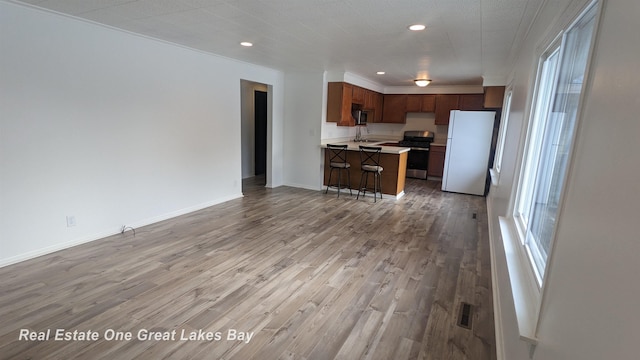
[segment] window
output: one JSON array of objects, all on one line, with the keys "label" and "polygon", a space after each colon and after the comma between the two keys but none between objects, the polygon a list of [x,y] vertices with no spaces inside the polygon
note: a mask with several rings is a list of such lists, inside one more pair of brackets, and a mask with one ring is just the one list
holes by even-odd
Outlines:
[{"label": "window", "polygon": [[509,89],[505,97],[505,104],[503,109],[495,153],[494,168],[495,172],[499,174],[501,170],[503,154],[505,140],[510,110],[511,105],[512,91]]},{"label": "window", "polygon": [[561,38],[553,43],[541,56],[525,152],[514,212],[514,218],[521,241],[533,266],[538,282],[538,286],[542,284],[548,257],[550,253],[557,223],[558,208],[561,200],[567,172],[570,151],[573,143],[576,120],[595,26],[597,7],[592,5],[575,23],[570,26]]}]

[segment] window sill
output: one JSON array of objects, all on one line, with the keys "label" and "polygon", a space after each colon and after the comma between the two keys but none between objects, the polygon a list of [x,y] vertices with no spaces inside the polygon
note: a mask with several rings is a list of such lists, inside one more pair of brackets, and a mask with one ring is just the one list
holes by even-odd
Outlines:
[{"label": "window sill", "polygon": [[527,257],[520,245],[519,241],[513,220],[505,217],[499,217],[500,231],[504,247],[507,265],[516,314],[518,325],[520,338],[525,341],[533,345],[537,345],[536,331],[541,294]]}]

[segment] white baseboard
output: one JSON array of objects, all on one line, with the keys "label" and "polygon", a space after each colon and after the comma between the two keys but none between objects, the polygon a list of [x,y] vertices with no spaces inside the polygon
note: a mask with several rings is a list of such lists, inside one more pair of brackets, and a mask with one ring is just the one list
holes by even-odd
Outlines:
[{"label": "white baseboard", "polygon": [[[4,267],[10,265],[62,250],[86,243],[98,240],[121,233],[121,227],[118,228],[101,231],[94,234],[80,237],[69,241],[56,244],[17,255],[8,258],[0,259],[0,267]],[[154,217],[126,224],[127,227],[137,228],[149,225],[203,209],[218,204],[235,199],[243,197],[243,194],[235,194],[197,205],[181,209],[168,213]]]},{"label": "white baseboard", "polygon": [[285,186],[286,186],[298,188],[309,190],[319,191],[324,189],[321,187],[319,188],[316,186],[311,185],[307,184],[289,183],[286,183],[282,185]]},{"label": "white baseboard", "polygon": [[114,235],[120,232],[120,230],[109,232],[102,232],[87,236],[77,238],[67,242],[60,243],[45,247],[0,260],[0,267],[4,267],[41,256],[55,252],[100,239]]},{"label": "white baseboard", "polygon": [[132,223],[126,225],[132,227],[137,228],[149,225],[176,217],[193,212],[239,198],[245,196],[241,193],[233,195],[226,196],[209,202],[203,203],[186,208],[180,209],[166,214]]}]

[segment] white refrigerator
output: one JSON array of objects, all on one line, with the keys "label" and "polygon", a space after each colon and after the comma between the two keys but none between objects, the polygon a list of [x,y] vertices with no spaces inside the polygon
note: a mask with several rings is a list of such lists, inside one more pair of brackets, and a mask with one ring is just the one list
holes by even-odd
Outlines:
[{"label": "white refrigerator", "polygon": [[495,111],[468,111],[452,110],[450,114],[445,161],[442,183],[442,191],[479,195],[484,195],[488,171],[495,116]]}]

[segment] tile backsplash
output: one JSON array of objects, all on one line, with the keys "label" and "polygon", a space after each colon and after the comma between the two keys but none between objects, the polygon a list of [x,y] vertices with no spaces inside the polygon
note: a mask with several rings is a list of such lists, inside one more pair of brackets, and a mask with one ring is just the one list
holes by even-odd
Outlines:
[{"label": "tile backsplash", "polygon": [[[417,130],[422,131],[426,130],[434,133],[434,142],[439,143],[446,143],[448,128],[446,125],[435,125],[435,113],[407,113],[406,124],[370,123],[365,127],[361,128],[362,136],[372,138],[380,137],[378,138],[401,140],[405,131]],[[354,138],[356,134],[356,127],[343,127],[333,123],[324,122],[322,129],[322,139],[343,139]]]},{"label": "tile backsplash", "polygon": [[435,125],[435,113],[408,113],[407,115],[405,124],[397,124],[375,123],[368,124],[365,134],[371,137],[379,136],[390,137],[401,139],[405,131],[417,130],[424,131],[422,130],[432,131],[434,134],[434,142],[446,142],[448,126],[444,125]]}]

